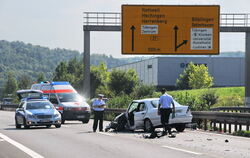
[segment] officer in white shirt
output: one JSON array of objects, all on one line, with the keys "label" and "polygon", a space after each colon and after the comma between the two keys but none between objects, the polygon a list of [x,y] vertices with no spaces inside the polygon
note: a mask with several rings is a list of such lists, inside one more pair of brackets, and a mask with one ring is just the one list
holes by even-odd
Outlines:
[{"label": "officer in white shirt", "polygon": [[[161,122],[163,126],[163,134],[165,135],[167,132],[167,130],[169,134],[173,134],[171,132],[171,128],[169,124],[169,117],[172,112],[172,118],[174,118],[175,114],[175,107],[174,102],[172,96],[171,96],[166,93],[166,89],[162,88],[164,89],[161,90],[162,96],[160,96],[160,99],[158,109],[158,114],[161,115]],[[173,106],[173,108],[171,108],[171,103]]]},{"label": "officer in white shirt", "polygon": [[97,99],[93,102],[92,107],[94,114],[93,132],[97,132],[96,131],[98,124],[98,120],[99,122],[99,131],[102,132],[103,132],[103,115],[105,106],[105,102],[103,100],[103,96],[105,95],[99,94],[98,95],[98,99]]}]

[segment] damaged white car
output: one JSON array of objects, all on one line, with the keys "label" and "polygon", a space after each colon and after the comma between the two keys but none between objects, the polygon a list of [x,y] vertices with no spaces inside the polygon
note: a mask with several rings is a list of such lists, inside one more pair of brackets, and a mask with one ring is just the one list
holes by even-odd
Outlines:
[{"label": "damaged white car", "polygon": [[[133,130],[142,129],[147,132],[150,132],[155,128],[161,127],[160,115],[157,114],[159,101],[159,98],[150,98],[148,99],[136,100],[132,101],[129,106],[125,113],[121,114],[115,118],[115,120],[105,129],[107,130],[111,128],[120,131],[124,129],[130,129],[132,128]],[[176,117],[172,118],[172,114],[170,115],[169,122],[172,128],[177,128],[175,129],[179,132],[183,132],[185,129],[186,124],[188,124],[192,122],[192,117],[193,117],[190,110],[188,106],[184,106],[179,104],[178,102],[174,101],[175,107],[175,116]]]}]

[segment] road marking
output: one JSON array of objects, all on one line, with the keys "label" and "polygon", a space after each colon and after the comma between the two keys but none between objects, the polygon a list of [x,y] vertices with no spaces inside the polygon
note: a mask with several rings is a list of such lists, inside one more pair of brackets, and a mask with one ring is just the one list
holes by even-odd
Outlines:
[{"label": "road marking", "polygon": [[0,133],[0,137],[11,144],[15,146],[32,157],[35,158],[44,158],[44,157],[35,152],[21,144],[2,134],[3,133]]},{"label": "road marking", "polygon": [[162,147],[171,149],[180,151],[193,154],[198,155],[202,155],[202,153],[199,153],[187,150],[173,147],[167,146],[162,146]]},{"label": "road marking", "polygon": [[4,140],[5,139],[1,139],[0,137],[0,142],[3,142]]}]

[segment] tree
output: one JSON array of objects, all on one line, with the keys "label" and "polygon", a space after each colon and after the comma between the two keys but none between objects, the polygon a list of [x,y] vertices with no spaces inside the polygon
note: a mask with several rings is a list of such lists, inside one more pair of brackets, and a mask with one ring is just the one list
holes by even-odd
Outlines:
[{"label": "tree", "polygon": [[46,81],[44,73],[40,72],[38,75],[37,80],[38,83],[43,82],[41,81]]},{"label": "tree", "polygon": [[208,68],[205,65],[201,64],[203,65],[198,65],[194,67],[194,71],[190,73],[188,79],[189,79],[188,83],[190,88],[194,89],[207,88],[211,87],[213,84],[213,77],[210,76],[208,72]]},{"label": "tree", "polygon": [[6,84],[5,82],[4,87],[4,97],[8,97],[10,95],[15,95],[15,94],[17,90],[17,86],[18,88],[17,82],[15,78],[13,73],[12,72],[8,72]]},{"label": "tree", "polygon": [[115,91],[113,92],[117,95],[121,93],[130,94],[133,90],[136,85],[138,85],[138,77],[135,71],[136,70],[130,69],[128,71],[120,70],[113,70],[110,75],[110,82],[109,80],[108,85],[111,91]]},{"label": "tree", "polygon": [[101,65],[95,66],[91,66],[91,77],[90,75],[91,83],[91,96],[93,97],[96,93],[96,89],[98,89],[100,87],[105,87],[105,84],[106,86],[109,79],[109,72],[107,70],[107,66],[103,63],[99,64]]},{"label": "tree", "polygon": [[20,77],[20,78],[18,82],[18,88],[21,89],[26,89],[30,88],[31,84],[31,80],[29,76],[24,74]]},{"label": "tree", "polygon": [[179,89],[191,89],[191,87],[189,87],[189,77],[190,73],[194,71],[195,66],[192,62],[188,64],[187,69],[186,67],[181,75],[180,73],[180,75],[176,82],[176,87]]},{"label": "tree", "polygon": [[210,76],[208,72],[208,68],[204,65],[194,65],[191,61],[191,64],[190,62],[185,70],[184,70],[183,74],[180,74],[180,75],[176,82],[176,85],[178,89],[192,89],[207,88],[211,87],[213,84],[213,77]]},{"label": "tree", "polygon": [[74,78],[74,74],[69,74],[68,71],[68,64],[65,62],[60,62],[60,64],[56,67],[53,80],[56,81],[69,81],[70,83],[74,82],[75,76]]}]

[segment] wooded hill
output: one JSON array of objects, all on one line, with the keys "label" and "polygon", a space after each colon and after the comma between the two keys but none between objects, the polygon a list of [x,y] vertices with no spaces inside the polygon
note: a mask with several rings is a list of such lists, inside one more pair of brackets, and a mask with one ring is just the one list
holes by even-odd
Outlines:
[{"label": "wooded hill", "polygon": [[[77,58],[79,60],[83,59],[81,52],[71,50],[63,49],[55,48],[57,49],[50,49],[47,47],[43,47],[38,45],[26,44],[23,42],[17,41],[13,42],[9,42],[4,40],[0,40],[0,88],[2,88],[5,81],[7,77],[7,72],[11,71],[16,75],[17,81],[22,74],[28,75],[34,82],[37,78],[39,73],[43,72],[48,80],[51,80],[55,69],[58,64],[62,61],[67,61],[73,58]],[[91,65],[97,65],[101,62],[104,62],[108,68],[113,67],[136,61],[141,60],[141,58],[124,58],[118,59],[111,56],[96,54],[91,54]]]}]

